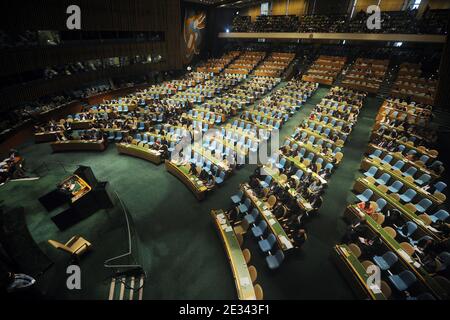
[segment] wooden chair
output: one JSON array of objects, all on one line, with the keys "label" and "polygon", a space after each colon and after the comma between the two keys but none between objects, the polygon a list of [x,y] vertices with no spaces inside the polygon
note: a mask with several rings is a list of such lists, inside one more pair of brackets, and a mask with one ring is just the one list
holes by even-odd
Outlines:
[{"label": "wooden chair", "polygon": [[386,194],[388,193],[388,187],[385,185],[378,185],[377,188],[382,192]]},{"label": "wooden chair", "polygon": [[68,253],[72,256],[74,256],[78,258],[89,250],[91,246],[92,246],[90,242],[80,236],[74,236],[71,238],[64,244],[54,240],[48,240],[48,243],[54,247],[54,248],[62,250]]},{"label": "wooden chair", "polygon": [[446,198],[446,195],[438,191],[437,190],[434,194],[435,197],[441,202],[445,202]]},{"label": "wooden chair", "polygon": [[375,221],[376,222],[378,223],[376,224],[382,225],[384,223],[385,217],[383,214],[379,213],[374,213],[373,212],[372,217]]},{"label": "wooden chair", "polygon": [[287,180],[288,179],[286,175],[285,174],[281,174],[279,177],[280,184],[281,183],[285,183]]},{"label": "wooden chair", "polygon": [[393,193],[389,195],[395,200],[398,201],[400,201],[400,197],[398,193]]},{"label": "wooden chair", "polygon": [[263,300],[263,291],[262,287],[258,284],[256,284],[255,286],[254,284],[254,288],[256,299],[257,300]]},{"label": "wooden chair", "polygon": [[340,163],[340,161],[341,161],[343,157],[343,153],[341,152],[337,152],[335,155],[336,164]]},{"label": "wooden chair", "polygon": [[352,243],[348,245],[349,248],[354,255],[358,258],[361,256],[361,250],[358,245],[357,245],[353,243]]},{"label": "wooden chair", "polygon": [[433,222],[432,221],[428,214],[425,213],[420,215],[419,214],[418,218],[423,221],[425,225],[429,225]]},{"label": "wooden chair", "polygon": [[369,267],[374,265],[375,264],[371,261],[367,260],[366,260],[361,263],[364,267],[366,271]]},{"label": "wooden chair", "polygon": [[415,213],[417,210],[414,204],[410,203],[408,203],[403,206],[409,211],[413,213]]},{"label": "wooden chair", "polygon": [[272,208],[276,203],[277,199],[275,195],[271,195],[268,199],[267,204],[269,208]]},{"label": "wooden chair", "polygon": [[257,279],[257,269],[252,265],[248,267],[248,269],[252,283],[255,283]]},{"label": "wooden chair", "polygon": [[366,180],[368,180],[370,184],[375,184],[376,180],[374,177],[368,176],[370,177],[366,177]]},{"label": "wooden chair", "polygon": [[389,234],[389,236],[390,236],[394,239],[395,239],[397,234],[395,230],[396,229],[391,228],[393,227],[387,226],[383,228],[385,232]]},{"label": "wooden chair", "polygon": [[419,160],[415,161],[415,164],[420,167],[425,167],[425,163],[423,161]]},{"label": "wooden chair", "polygon": [[429,156],[436,157],[437,157],[439,153],[438,152],[437,150],[431,149],[433,150],[429,150],[428,153],[431,155]]},{"label": "wooden chair", "polygon": [[414,183],[415,180],[414,179],[412,176],[408,176],[404,177],[405,180],[411,183]]},{"label": "wooden chair", "polygon": [[248,264],[250,262],[251,258],[251,253],[249,249],[245,248],[242,252],[243,252],[243,254],[246,264]]},{"label": "wooden chair", "polygon": [[316,166],[316,173],[318,173],[322,168],[322,164],[321,163],[317,163]]},{"label": "wooden chair", "polygon": [[414,248],[410,243],[406,242],[402,242],[401,244],[400,242],[400,245],[405,252],[410,256],[412,256],[414,254],[415,250]]},{"label": "wooden chair", "polygon": [[269,188],[263,188],[262,193],[263,200],[264,199],[266,199],[269,192],[270,191]]}]

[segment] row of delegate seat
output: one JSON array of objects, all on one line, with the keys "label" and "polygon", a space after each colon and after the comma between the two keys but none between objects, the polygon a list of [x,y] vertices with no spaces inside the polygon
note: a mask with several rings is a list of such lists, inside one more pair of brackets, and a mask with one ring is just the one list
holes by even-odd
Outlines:
[{"label": "row of delegate seat", "polygon": [[232,124],[231,127],[237,130],[241,130],[245,133],[253,134],[259,138],[267,141],[270,137],[270,130],[264,129],[259,128],[256,124],[249,123],[244,121],[235,120]]},{"label": "row of delegate seat", "polygon": [[[396,293],[406,293],[408,300],[411,295],[410,290],[414,290],[414,286],[423,281],[430,286],[430,282],[437,282],[437,286],[432,286],[433,295],[427,292],[428,298],[435,299],[436,294],[439,294],[439,287],[442,286],[444,293],[448,288],[449,282],[447,278],[441,276],[441,272],[447,272],[450,264],[450,253],[444,250],[432,257],[428,256],[417,259],[418,255],[425,255],[426,253],[418,248],[425,243],[437,241],[431,236],[436,232],[441,233],[439,237],[446,237],[435,223],[441,222],[448,223],[450,214],[438,203],[434,203],[429,199],[421,195],[418,191],[424,188],[436,195],[441,195],[444,202],[445,197],[443,193],[447,186],[443,181],[436,180],[429,174],[421,170],[421,166],[411,165],[407,159],[398,159],[399,151],[404,152],[403,156],[410,154],[415,150],[408,150],[404,145],[400,145],[396,153],[383,151],[377,148],[367,157],[375,163],[379,163],[393,172],[381,170],[375,164],[362,174],[375,185],[380,192],[376,194],[369,187],[355,197],[360,201],[366,203],[370,201],[375,201],[375,213],[371,214],[372,218],[387,231],[391,238],[399,242],[404,252],[416,262],[412,264],[405,264],[411,268],[403,270],[393,271],[399,266],[398,259],[403,258],[398,251],[389,251],[377,253],[372,257],[372,262],[380,268],[383,276],[384,271],[389,282],[396,290]],[[388,208],[388,202],[384,195],[395,199],[410,212],[419,214],[420,224],[406,215],[401,214],[396,217],[391,214],[392,207]],[[418,161],[423,165],[434,166],[443,164],[438,160],[431,161],[429,156],[422,154]],[[432,277],[424,276],[424,271],[418,271],[421,277],[417,277],[417,268],[425,268]],[[401,181],[397,180],[398,176],[414,185],[414,188],[407,186]],[[357,244],[351,244],[353,253],[359,251]],[[422,225],[428,226],[433,225],[432,229],[425,228],[425,233]]]},{"label": "row of delegate seat", "polygon": [[289,119],[289,114],[280,111],[274,110],[266,110],[262,111],[263,110],[254,112],[248,111],[244,111],[244,114],[247,119],[251,119],[251,121],[254,121],[258,123],[262,123],[262,118],[275,119],[277,119],[283,122],[287,122]]},{"label": "row of delegate seat", "polygon": [[[270,232],[267,222],[262,218],[257,208],[253,208],[251,199],[244,196],[244,192],[241,190],[236,194],[230,197],[232,203],[238,207],[240,212],[244,215],[244,219],[251,227],[251,233],[254,238],[258,240],[258,246],[262,253],[266,255],[265,258],[267,266],[272,270],[279,268],[284,260],[285,257],[283,251],[278,246],[276,236]],[[276,252],[273,255],[272,251]]]},{"label": "row of delegate seat", "polygon": [[[294,133],[290,136],[300,142],[310,143],[314,146],[321,146],[327,149],[332,149],[336,147],[342,147],[344,141],[333,141],[323,134],[318,133],[313,131],[309,131],[309,129],[305,130],[304,128],[296,128]],[[333,155],[337,154],[333,150]],[[300,133],[300,137],[294,138],[299,135]]]},{"label": "row of delegate seat", "polygon": [[[291,141],[290,139],[286,139],[283,146],[289,146],[293,157],[297,158],[300,161],[308,168],[311,163],[315,163],[317,168],[316,172],[319,172],[322,168],[328,169],[332,172],[334,168],[333,163],[329,162],[319,155],[313,152],[307,152],[306,148],[301,147],[296,143]],[[280,170],[284,167],[284,163],[281,163],[282,159],[280,161]],[[341,148],[337,147],[335,152],[341,152]]]},{"label": "row of delegate seat", "polygon": [[218,185],[222,185],[226,177],[227,173],[225,170],[220,169],[220,168],[205,157],[199,153],[195,151],[192,151],[192,155],[189,161],[191,163],[201,170],[205,170],[206,172],[214,177],[215,184]]},{"label": "row of delegate seat", "polygon": [[[377,158],[382,159],[389,155],[388,159],[392,157],[397,160],[403,161],[399,164],[402,165],[403,170],[409,170],[410,167],[415,167],[417,170],[417,174],[420,175],[424,173],[429,173],[427,174],[435,175],[438,168],[443,165],[442,161],[438,160],[429,161],[427,155],[422,155],[418,160],[414,161],[407,159],[403,154],[389,151],[381,147],[376,146],[372,146],[373,152],[368,156],[371,158]],[[423,162],[425,159],[428,164],[427,165]],[[386,164],[391,165],[391,162]]]},{"label": "row of delegate seat", "polygon": [[220,142],[216,140],[205,139],[202,145],[206,149],[214,153],[217,155],[227,157],[234,157],[238,155],[241,157],[245,157],[245,156],[249,151],[253,152],[257,152],[258,148],[258,142],[252,142],[252,140],[248,140],[248,143],[246,144],[240,140],[234,148],[227,146]]},{"label": "row of delegate seat", "polygon": [[262,117],[261,115],[256,115],[251,113],[245,110],[243,114],[246,120],[256,124],[264,127],[269,130],[279,130],[281,126],[282,121],[278,119],[270,118],[266,116]]},{"label": "row of delegate seat", "polygon": [[314,122],[316,121],[307,120],[306,123],[308,127],[308,129],[326,138],[330,138],[330,135],[336,134],[340,140],[344,142],[346,141],[348,134],[341,132],[340,129],[341,127],[338,125],[333,126],[333,128],[329,128],[329,127],[320,123]]}]

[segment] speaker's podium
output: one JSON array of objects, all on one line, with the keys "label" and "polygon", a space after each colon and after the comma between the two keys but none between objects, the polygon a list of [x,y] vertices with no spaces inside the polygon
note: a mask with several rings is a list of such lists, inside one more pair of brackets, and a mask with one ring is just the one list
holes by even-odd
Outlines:
[{"label": "speaker's podium", "polygon": [[113,207],[112,201],[107,189],[109,182],[98,182],[90,167],[80,166],[73,174],[59,183],[56,189],[38,199],[41,203],[52,215],[51,219],[61,231],[69,227],[90,216],[99,210]]}]

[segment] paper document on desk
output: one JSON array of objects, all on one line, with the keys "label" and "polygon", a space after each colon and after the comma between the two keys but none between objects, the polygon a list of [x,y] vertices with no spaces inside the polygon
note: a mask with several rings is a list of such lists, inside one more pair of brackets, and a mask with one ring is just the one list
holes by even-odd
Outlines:
[{"label": "paper document on desk", "polygon": [[401,257],[409,263],[412,263],[413,261],[411,257],[402,249],[398,249],[397,252]]},{"label": "paper document on desk", "polygon": [[277,222],[273,219],[271,219],[270,218],[269,223],[271,226],[275,224]]},{"label": "paper document on desk", "polygon": [[285,247],[286,249],[290,249],[293,248],[293,245],[290,240],[285,237],[284,235],[280,235],[279,238],[281,242]]},{"label": "paper document on desk", "polygon": [[243,286],[247,286],[251,284],[250,279],[248,277],[244,277],[240,279],[240,284]]},{"label": "paper document on desk", "polygon": [[231,226],[226,226],[225,230],[224,228],[225,232],[232,232],[233,230]]}]

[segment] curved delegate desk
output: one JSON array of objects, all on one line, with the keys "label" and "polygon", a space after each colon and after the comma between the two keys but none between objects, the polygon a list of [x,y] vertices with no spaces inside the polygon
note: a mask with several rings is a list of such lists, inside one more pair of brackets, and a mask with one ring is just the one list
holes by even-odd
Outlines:
[{"label": "curved delegate desk", "polygon": [[129,155],[149,161],[155,164],[159,164],[163,162],[162,161],[161,152],[154,150],[148,148],[148,145],[143,146],[139,146],[134,144],[122,143],[117,143],[116,145],[117,151],[121,154]]},{"label": "curved delegate desk", "polygon": [[235,233],[231,224],[222,210],[217,210],[219,211],[212,210],[211,213],[212,218],[221,238],[231,266],[239,300],[256,300],[256,297],[253,285],[247,265],[241,248]]},{"label": "curved delegate desk", "polygon": [[57,135],[61,133],[63,133],[63,131],[45,131],[47,132],[42,132],[34,133],[34,137],[35,143],[41,143],[48,142],[52,142],[57,140]]},{"label": "curved delegate desk", "polygon": [[386,193],[379,189],[377,185],[373,183],[367,178],[358,178],[354,184],[353,189],[357,194],[361,194],[367,189],[373,190],[374,198],[371,200],[375,201],[379,198],[384,198],[387,202],[386,207],[389,209],[395,209],[399,210],[402,215],[407,219],[415,223],[424,234],[428,235],[437,240],[441,240],[442,235],[435,229],[431,226],[424,223],[415,212],[412,211],[406,206],[398,200],[392,197],[392,194]]},{"label": "curved delegate desk", "polygon": [[275,235],[277,242],[279,246],[283,251],[287,251],[293,249],[294,245],[281,224],[272,212],[267,206],[265,202],[258,198],[255,193],[247,183],[241,184],[241,189],[244,193],[245,197],[250,198],[253,207],[257,209],[260,215],[266,222],[270,231]]},{"label": "curved delegate desk", "polygon": [[388,300],[383,294],[380,288],[375,285],[369,286],[368,281],[370,276],[367,272],[366,269],[354,254],[350,250],[347,245],[335,245],[333,252],[333,256],[337,265],[354,289],[360,298],[365,299],[369,298],[373,300]]},{"label": "curved delegate desk", "polygon": [[52,142],[51,145],[53,152],[76,151],[104,151],[107,146],[107,140],[104,139],[99,141],[93,140],[74,140],[60,141]]},{"label": "curved delegate desk", "polygon": [[189,165],[177,165],[169,160],[165,160],[166,170],[175,176],[180,180],[194,193],[195,197],[199,200],[204,200],[205,196],[208,189],[203,183],[202,181],[195,176],[188,173],[189,171]]},{"label": "curved delegate desk", "polygon": [[444,289],[440,286],[428,272],[420,261],[409,256],[404,250],[398,241],[394,238],[380,225],[369,215],[368,215],[356,205],[349,205],[344,213],[344,217],[352,222],[357,221],[365,220],[370,230],[372,230],[373,234],[379,237],[387,247],[391,251],[395,253],[406,268],[410,269],[423,284],[436,296],[441,299],[447,299],[448,296]]}]

